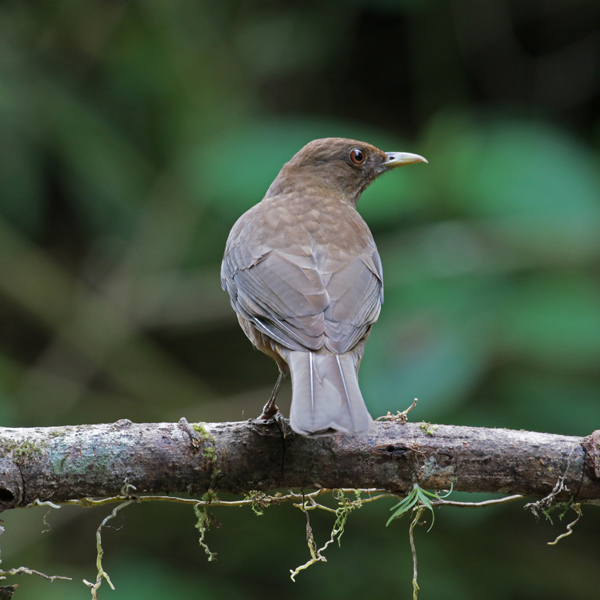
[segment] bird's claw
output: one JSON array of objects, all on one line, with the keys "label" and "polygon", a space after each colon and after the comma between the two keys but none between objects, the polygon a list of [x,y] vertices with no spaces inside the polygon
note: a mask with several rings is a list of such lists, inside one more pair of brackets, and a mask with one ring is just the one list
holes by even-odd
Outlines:
[{"label": "bird's claw", "polygon": [[286,425],[284,417],[275,404],[271,407],[267,404],[264,408],[262,414],[257,418],[253,420],[253,423],[260,425],[267,425],[276,424],[279,429],[285,438],[286,432]]}]

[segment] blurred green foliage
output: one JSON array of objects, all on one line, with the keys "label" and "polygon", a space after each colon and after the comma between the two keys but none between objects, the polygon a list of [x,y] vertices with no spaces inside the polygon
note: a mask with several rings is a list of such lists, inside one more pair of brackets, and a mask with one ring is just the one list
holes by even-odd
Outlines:
[{"label": "blurred green foliage", "polygon": [[[423,153],[430,163],[388,175],[366,191],[358,207],[374,231],[385,269],[386,303],[370,338],[361,370],[362,390],[374,415],[404,409],[418,396],[413,419],[586,435],[600,422],[600,110],[600,5],[593,0],[535,2],[407,1],[291,3],[226,1],[110,2],[59,0],[55,2],[4,2],[0,8],[0,412],[3,425],[27,426],[120,420],[237,420],[258,414],[276,376],[274,364],[250,348],[219,285],[219,265],[227,234],[236,217],[259,200],[283,163],[310,139],[334,135],[363,139],[385,149]],[[220,560],[209,564],[198,546],[192,512],[175,507],[132,507],[122,512],[116,531],[105,533],[105,564],[118,591],[102,588],[101,597],[127,598],[198,597],[395,595],[408,598],[412,569],[405,522],[384,529],[389,506],[367,507],[350,517],[340,551],[332,547],[327,565],[317,565],[291,583],[287,572],[306,560],[304,516],[290,507],[271,508],[261,519],[241,511],[218,511],[224,527],[207,535]],[[443,512],[431,532],[417,531],[421,598],[559,599],[596,597],[598,519],[590,507],[572,536],[555,547],[545,546],[563,525],[538,524],[518,506],[476,513]],[[22,564],[49,572],[94,580],[94,531],[101,518],[98,512],[63,508],[49,517],[54,529],[41,536],[43,509],[6,514],[2,556],[5,569]],[[19,598],[86,598],[82,585],[31,579],[20,580]],[[324,516],[314,516],[314,535],[325,539],[332,524]]]}]

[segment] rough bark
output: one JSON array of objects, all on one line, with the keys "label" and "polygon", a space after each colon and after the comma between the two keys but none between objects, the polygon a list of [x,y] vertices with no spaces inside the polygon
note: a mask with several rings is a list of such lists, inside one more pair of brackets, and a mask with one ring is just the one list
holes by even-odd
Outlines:
[{"label": "rough bark", "polygon": [[43,428],[0,428],[0,510],[23,506],[38,500],[59,502],[74,498],[118,495],[126,483],[134,485],[138,493],[187,493],[198,495],[210,490],[235,493],[278,488],[374,488],[396,492],[407,490],[415,482],[427,489],[453,489],[472,492],[493,492],[542,497],[548,494],[562,477],[567,491],[561,495],[583,501],[600,499],[599,432],[584,438],[514,430],[388,422],[376,423],[371,434],[364,437],[338,435],[315,438],[305,438],[289,432],[284,439],[277,427],[246,422],[193,424],[181,423],[136,424],[125,420],[112,424],[87,425]]}]

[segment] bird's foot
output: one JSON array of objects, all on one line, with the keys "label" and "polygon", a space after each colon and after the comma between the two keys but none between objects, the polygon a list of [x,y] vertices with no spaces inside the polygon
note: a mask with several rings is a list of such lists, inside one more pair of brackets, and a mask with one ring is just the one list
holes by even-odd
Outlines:
[{"label": "bird's foot", "polygon": [[286,429],[285,418],[274,403],[268,402],[265,406],[261,415],[257,418],[253,420],[253,423],[260,425],[270,425],[275,424],[285,437]]},{"label": "bird's foot", "polygon": [[276,400],[281,383],[286,375],[286,373],[280,370],[280,372],[273,390],[267,402],[263,408],[262,414],[258,418],[253,421],[255,424],[268,425],[275,423],[285,438],[286,430],[285,421],[283,416],[276,404]]},{"label": "bird's foot", "polygon": [[264,407],[262,412],[260,416],[255,420],[259,421],[268,422],[275,420],[276,421],[283,417],[282,413],[279,410],[275,403],[269,401]]}]

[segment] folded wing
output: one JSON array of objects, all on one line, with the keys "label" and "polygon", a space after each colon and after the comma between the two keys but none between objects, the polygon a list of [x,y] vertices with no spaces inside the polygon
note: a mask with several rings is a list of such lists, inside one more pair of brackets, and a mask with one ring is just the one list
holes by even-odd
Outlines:
[{"label": "folded wing", "polygon": [[229,292],[233,308],[260,330],[290,350],[318,350],[324,346],[333,353],[342,354],[353,348],[362,338],[377,319],[383,299],[383,288],[381,264],[374,244],[365,252],[337,251],[335,259],[331,257],[331,248],[324,251],[298,246],[279,250],[260,244],[246,245],[239,242],[227,247],[221,273],[223,288]]}]

